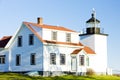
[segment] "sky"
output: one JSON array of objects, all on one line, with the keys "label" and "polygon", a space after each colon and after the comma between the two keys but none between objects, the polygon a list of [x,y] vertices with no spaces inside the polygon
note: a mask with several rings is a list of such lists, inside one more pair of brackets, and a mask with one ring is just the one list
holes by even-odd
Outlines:
[{"label": "sky", "polygon": [[112,68],[115,72],[115,70],[120,71],[120,42],[120,35],[119,37],[120,31],[120,10],[119,6],[120,4],[120,0],[0,0],[0,38],[4,36],[14,35],[14,34],[16,31],[21,25],[23,21],[32,22],[37,22],[37,17],[41,17],[43,18],[43,22],[44,24],[55,25],[63,26],[65,27],[76,31],[79,32],[85,28],[86,28],[85,22],[90,18],[91,18],[92,9],[94,8],[96,12],[96,16],[101,22],[101,28],[104,28],[104,33],[109,34],[108,39],[108,67]]}]

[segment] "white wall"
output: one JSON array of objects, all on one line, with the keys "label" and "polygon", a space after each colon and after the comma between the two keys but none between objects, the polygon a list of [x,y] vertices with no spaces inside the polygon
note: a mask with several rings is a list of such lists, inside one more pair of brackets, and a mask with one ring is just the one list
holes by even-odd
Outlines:
[{"label": "white wall", "polygon": [[0,64],[0,72],[7,72],[9,68],[9,53],[7,49],[6,50],[2,50],[0,53],[0,55],[5,55],[5,64]]},{"label": "white wall", "polygon": [[43,31],[42,32],[42,36],[43,40],[53,40],[51,39],[52,37],[52,31],[56,31],[57,33],[57,41],[62,42],[66,42],[66,33],[71,33],[71,43],[78,43],[79,41],[79,33],[75,32],[71,32],[63,31],[56,30],[46,29],[42,29]]},{"label": "white wall", "polygon": [[100,72],[105,72],[107,69],[107,36],[101,35],[95,35],[95,51],[97,54],[96,55],[97,61],[96,65],[98,65],[97,71]]},{"label": "white wall", "polygon": [[90,59],[90,67],[94,69],[96,71],[94,72],[103,73],[101,72],[105,73],[107,68],[107,36],[103,35],[95,34],[94,35],[90,35],[80,36],[81,37],[81,41],[84,45],[88,46],[95,51],[96,54],[93,56],[94,55],[89,55]]},{"label": "white wall", "polygon": [[45,40],[51,40],[51,34],[52,34],[50,30],[48,29],[42,29],[42,39]]},{"label": "white wall", "polygon": [[[73,47],[63,46],[57,45],[57,46],[49,44],[48,46],[48,44],[44,46],[44,71],[71,71],[71,53],[77,48],[79,47]],[[56,53],[56,65],[51,65],[50,62],[50,53]],[[60,53],[67,55],[65,56],[66,58],[66,64],[64,65],[60,65]]]},{"label": "white wall", "polygon": [[[11,58],[10,62],[11,60],[10,64],[11,68],[10,66],[10,71],[35,71],[33,70],[42,71],[43,69],[43,53],[42,55],[43,51],[43,45],[40,41],[35,35],[34,38],[34,45],[29,45],[29,39],[28,41],[29,37],[29,34],[34,34],[24,25],[23,24],[21,29],[16,36],[14,40],[14,41],[10,47],[10,52],[9,50]],[[30,62],[30,57],[31,53],[36,53],[36,65],[31,65]],[[17,44],[17,36],[23,36],[23,40],[22,40],[23,42],[22,47],[18,47]],[[21,56],[21,64],[20,66],[16,66],[16,54],[20,54]]]},{"label": "white wall", "polygon": [[86,35],[84,36],[80,36],[80,40],[83,44],[84,46],[88,46],[92,49],[94,50],[95,48],[95,43],[94,45],[95,41],[94,36],[92,35]]},{"label": "white wall", "polygon": [[[82,51],[77,54],[70,54],[75,50],[81,48],[79,47],[75,47],[74,45],[74,47],[57,45],[46,44],[45,46],[44,44],[44,61],[43,59],[44,63],[44,71],[66,71],[70,72],[68,71],[73,72],[85,72],[88,70],[86,69],[90,67],[88,66],[87,65],[86,58],[89,57],[86,53],[86,52],[82,50]],[[72,56],[76,56],[77,60],[77,63],[76,68],[77,66],[77,71],[72,71],[71,68],[71,58]],[[56,64],[55,65],[51,65],[50,62],[50,53],[56,53]],[[66,64],[64,65],[60,65],[60,53],[67,55],[66,56]],[[84,66],[80,66],[80,58],[79,57],[80,55],[84,55],[86,57],[84,58],[85,64],[84,62],[85,65]]]}]

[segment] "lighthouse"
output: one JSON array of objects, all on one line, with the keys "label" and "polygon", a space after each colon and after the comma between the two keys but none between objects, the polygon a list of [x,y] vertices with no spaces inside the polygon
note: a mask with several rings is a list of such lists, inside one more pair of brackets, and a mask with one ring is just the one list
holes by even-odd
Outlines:
[{"label": "lighthouse", "polygon": [[79,35],[80,36],[80,40],[84,45],[89,47],[94,50],[96,54],[88,56],[91,58],[89,58],[90,60],[90,64],[89,68],[91,68],[98,74],[106,74],[107,72],[107,40],[108,34],[103,33],[103,30],[100,25],[100,20],[96,19],[96,13],[94,9],[92,11],[91,18],[86,21],[86,27],[85,32]]}]

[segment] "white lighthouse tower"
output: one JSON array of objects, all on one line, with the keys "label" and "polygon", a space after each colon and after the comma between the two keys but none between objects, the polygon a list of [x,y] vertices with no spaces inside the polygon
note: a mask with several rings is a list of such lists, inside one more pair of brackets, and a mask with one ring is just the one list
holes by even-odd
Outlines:
[{"label": "white lighthouse tower", "polygon": [[96,15],[95,10],[93,10],[91,16],[91,18],[87,21],[86,22],[87,28],[86,26],[86,31],[82,34],[80,34],[80,39],[82,43],[86,46],[88,46],[95,51],[96,54],[94,55],[90,55],[90,65],[89,67],[93,69],[96,73],[101,74],[107,74],[107,38],[108,34],[104,34],[101,28],[100,27],[100,22],[97,18],[96,20]]}]

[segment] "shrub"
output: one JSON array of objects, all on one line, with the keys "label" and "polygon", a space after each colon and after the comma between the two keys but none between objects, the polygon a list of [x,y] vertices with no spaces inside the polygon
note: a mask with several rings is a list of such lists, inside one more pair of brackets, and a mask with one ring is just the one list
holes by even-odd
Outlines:
[{"label": "shrub", "polygon": [[95,73],[93,69],[89,68],[88,67],[86,74],[87,75],[95,75]]}]

